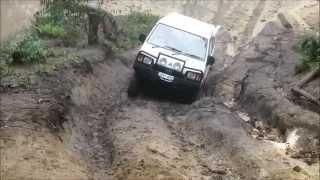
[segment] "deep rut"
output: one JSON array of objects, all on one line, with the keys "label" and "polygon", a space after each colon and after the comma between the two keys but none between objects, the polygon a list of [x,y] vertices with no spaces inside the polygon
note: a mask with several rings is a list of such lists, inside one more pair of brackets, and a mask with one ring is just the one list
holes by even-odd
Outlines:
[{"label": "deep rut", "polygon": [[[213,174],[201,161],[195,147],[202,146],[196,142],[189,142],[177,128],[179,125],[179,120],[175,117],[169,116],[170,111],[175,111],[174,113],[183,117],[185,113],[184,109],[188,109],[188,105],[182,105],[174,103],[158,102],[150,101],[143,99],[137,99],[122,107],[118,115],[119,119],[114,124],[112,130],[114,134],[114,144],[120,151],[121,156],[115,157],[115,162],[124,165],[116,168],[115,173],[118,178],[136,178],[140,175],[154,179],[162,177],[177,179],[184,179],[191,178],[193,179],[210,178]],[[131,166],[138,166],[143,166],[137,169]],[[124,168],[127,171],[128,168],[132,170],[128,172],[124,172]]]},{"label": "deep rut", "polygon": [[[128,80],[131,75],[131,66],[128,62],[128,58],[115,58],[93,67],[93,74],[81,78],[80,84],[71,90],[72,105],[68,117],[73,124],[69,126],[72,134],[69,141],[90,164],[93,178],[98,180],[113,179],[125,180],[130,179],[228,179],[267,179],[280,170],[288,168],[288,158],[278,154],[274,148],[265,142],[256,140],[246,133],[246,123],[233,111],[225,106],[221,101],[214,97],[204,97],[190,105],[183,104],[176,102],[175,98],[165,98],[170,94],[158,95],[161,91],[149,90],[156,93],[149,95],[142,95],[136,99],[127,99],[126,92]],[[133,57],[130,53],[124,57]]]}]

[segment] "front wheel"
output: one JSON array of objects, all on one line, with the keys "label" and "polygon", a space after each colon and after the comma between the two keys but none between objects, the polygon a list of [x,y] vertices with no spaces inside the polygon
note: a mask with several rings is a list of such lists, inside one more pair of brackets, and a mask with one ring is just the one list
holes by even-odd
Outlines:
[{"label": "front wheel", "polygon": [[191,104],[196,101],[200,99],[200,90],[193,90],[195,91],[191,91],[184,94],[183,99],[183,103],[187,104]]},{"label": "front wheel", "polygon": [[137,76],[135,75],[133,75],[130,81],[130,82],[127,92],[129,97],[135,97],[139,95],[140,91],[141,82]]}]

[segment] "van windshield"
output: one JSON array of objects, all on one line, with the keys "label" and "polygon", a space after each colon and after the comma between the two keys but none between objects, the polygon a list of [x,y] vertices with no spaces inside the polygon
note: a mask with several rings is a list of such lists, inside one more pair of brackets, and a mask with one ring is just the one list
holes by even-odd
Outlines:
[{"label": "van windshield", "polygon": [[153,32],[150,37],[148,41],[150,43],[156,46],[157,47],[161,47],[168,48],[177,52],[177,54],[181,54],[194,57],[199,60],[204,61],[206,53],[207,47],[207,39],[175,28],[163,24],[159,24]]}]

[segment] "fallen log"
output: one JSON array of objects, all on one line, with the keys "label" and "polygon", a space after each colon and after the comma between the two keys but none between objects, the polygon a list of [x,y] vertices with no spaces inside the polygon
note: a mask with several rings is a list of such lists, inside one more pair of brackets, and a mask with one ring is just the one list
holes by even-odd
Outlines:
[{"label": "fallen log", "polygon": [[291,89],[292,91],[293,92],[300,95],[304,96],[306,98],[310,101],[315,103],[316,104],[320,106],[320,101],[315,97],[309,93],[302,89],[298,87],[295,87]]},{"label": "fallen log", "polygon": [[308,74],[302,79],[297,83],[298,84],[295,86],[300,88],[311,80],[316,76],[319,74],[320,74],[320,68],[318,68],[312,71]]},{"label": "fallen log", "polygon": [[315,97],[309,93],[302,89],[303,86],[310,81],[315,77],[320,74],[320,68],[318,68],[312,71],[303,78],[297,83],[295,87],[291,88],[291,91],[296,94],[304,97],[308,100],[320,106],[320,100]]}]

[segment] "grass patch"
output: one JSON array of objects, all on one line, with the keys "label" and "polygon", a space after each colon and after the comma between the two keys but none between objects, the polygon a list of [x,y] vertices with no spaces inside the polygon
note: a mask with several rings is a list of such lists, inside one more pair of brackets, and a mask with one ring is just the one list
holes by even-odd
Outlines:
[{"label": "grass patch", "polygon": [[29,64],[44,62],[47,55],[47,49],[46,45],[36,34],[31,32],[27,32],[27,33],[8,42],[6,44],[0,51],[1,64],[17,65],[20,64]]},{"label": "grass patch", "polygon": [[136,46],[140,43],[139,39],[139,35],[142,34],[146,34],[146,35],[151,31],[153,27],[159,19],[160,17],[149,13],[137,12],[131,12],[130,14],[122,16],[118,16],[117,19],[118,23],[126,37],[126,41],[122,42],[120,45],[121,48],[130,48]]},{"label": "grass patch", "polygon": [[302,36],[300,41],[299,41],[295,47],[295,49],[301,56],[301,62],[297,65],[296,66],[295,71],[296,69],[296,73],[301,73],[309,70],[314,69],[320,68],[320,37],[319,33],[310,33],[312,34],[307,34]]},{"label": "grass patch", "polygon": [[63,40],[63,45],[70,47],[76,46],[81,36],[82,31],[86,25],[87,21],[86,16],[87,11],[85,7],[82,3],[87,1],[85,0],[70,0],[66,1],[62,0],[52,0],[54,1],[49,1],[44,4],[42,9],[34,15],[33,27],[37,33],[41,38],[48,38],[59,39]]},{"label": "grass patch", "polygon": [[48,23],[46,24],[41,24],[37,27],[35,27],[38,33],[41,37],[58,38],[62,38],[64,37],[66,33],[64,28],[63,26],[52,23]]}]

